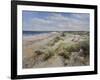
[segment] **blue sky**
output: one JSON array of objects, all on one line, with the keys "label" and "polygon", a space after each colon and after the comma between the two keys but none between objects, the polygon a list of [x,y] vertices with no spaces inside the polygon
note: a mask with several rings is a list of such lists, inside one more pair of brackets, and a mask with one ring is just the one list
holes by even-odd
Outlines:
[{"label": "blue sky", "polygon": [[89,16],[90,17],[88,13],[72,13],[56,12],[47,12],[31,11],[23,11],[22,14],[22,20],[23,30],[26,31],[89,31],[89,25],[90,21],[89,18],[90,20]]}]

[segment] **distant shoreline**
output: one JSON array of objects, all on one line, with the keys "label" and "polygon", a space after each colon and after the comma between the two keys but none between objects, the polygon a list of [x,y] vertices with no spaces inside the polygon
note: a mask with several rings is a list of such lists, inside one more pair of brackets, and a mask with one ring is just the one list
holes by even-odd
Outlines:
[{"label": "distant shoreline", "polygon": [[27,36],[31,35],[29,36],[33,35],[44,34],[50,33],[63,32],[69,32],[67,33],[76,32],[74,33],[78,32],[82,33],[80,32],[90,32],[88,31],[23,31],[22,34],[23,32],[23,36]]}]

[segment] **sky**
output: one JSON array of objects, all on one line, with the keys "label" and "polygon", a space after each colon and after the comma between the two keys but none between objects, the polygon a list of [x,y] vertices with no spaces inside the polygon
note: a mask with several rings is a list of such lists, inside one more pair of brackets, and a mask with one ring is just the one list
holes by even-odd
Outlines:
[{"label": "sky", "polygon": [[75,13],[59,12],[48,12],[32,11],[24,11],[26,10],[22,11],[22,19],[23,31],[89,31],[90,19],[90,15],[87,13]]}]

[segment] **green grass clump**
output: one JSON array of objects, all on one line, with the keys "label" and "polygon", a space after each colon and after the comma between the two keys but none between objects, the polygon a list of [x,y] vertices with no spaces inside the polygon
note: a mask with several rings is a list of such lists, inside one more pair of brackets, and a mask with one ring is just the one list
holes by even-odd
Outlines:
[{"label": "green grass clump", "polygon": [[79,44],[80,48],[83,49],[84,53],[84,55],[89,55],[89,40],[84,40],[86,41],[81,41]]},{"label": "green grass clump", "polygon": [[56,54],[61,55],[59,56],[63,56],[63,57],[68,59],[70,55],[70,52],[69,52],[65,49],[69,46],[67,44],[62,41],[61,43],[60,41],[60,43],[56,49],[55,50]]},{"label": "green grass clump", "polygon": [[61,52],[60,51],[59,55],[66,59],[69,59],[70,58],[70,54],[72,53],[65,51]]},{"label": "green grass clump", "polygon": [[65,49],[67,50],[65,51],[72,52],[78,52],[80,48],[78,44],[74,44],[69,46],[68,45]]},{"label": "green grass clump", "polygon": [[60,36],[56,36],[55,38],[50,41],[48,45],[51,46],[55,45],[55,42],[56,44],[59,40],[63,40],[64,39]]},{"label": "green grass clump", "polygon": [[44,61],[49,59],[50,57],[54,55],[53,49],[50,47],[48,47],[44,49],[39,49],[35,51],[35,52],[37,56],[44,55],[43,59]]},{"label": "green grass clump", "polygon": [[47,60],[53,56],[54,56],[54,49],[53,51],[52,47],[48,47],[45,49],[45,53],[43,54],[45,54],[44,61]]}]

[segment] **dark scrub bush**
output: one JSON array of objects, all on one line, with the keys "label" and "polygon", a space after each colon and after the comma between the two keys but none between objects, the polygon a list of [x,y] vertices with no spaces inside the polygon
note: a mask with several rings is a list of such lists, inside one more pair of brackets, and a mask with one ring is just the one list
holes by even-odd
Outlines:
[{"label": "dark scrub bush", "polygon": [[78,44],[74,44],[72,45],[71,45],[65,48],[67,52],[78,52],[80,48]]},{"label": "dark scrub bush", "polygon": [[86,41],[81,41],[79,44],[80,48],[83,49],[84,53],[84,55],[89,55],[89,40],[84,40]]}]

